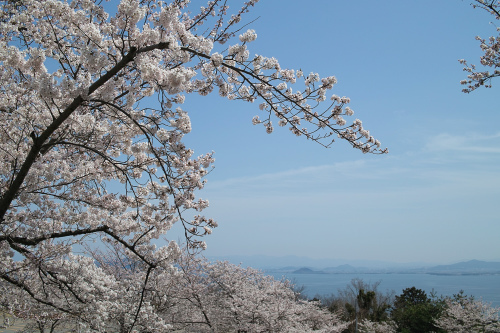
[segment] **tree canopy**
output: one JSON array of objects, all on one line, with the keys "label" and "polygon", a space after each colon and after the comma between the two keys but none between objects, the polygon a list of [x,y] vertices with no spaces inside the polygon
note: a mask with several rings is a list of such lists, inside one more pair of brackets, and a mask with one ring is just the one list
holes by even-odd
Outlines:
[{"label": "tree canopy", "polygon": [[[245,28],[243,18],[258,0],[247,1],[231,14],[227,1],[215,0],[198,9],[188,1],[122,0],[111,15],[101,1],[20,0],[2,2],[0,18],[0,156],[0,279],[16,291],[15,297],[26,296],[67,316],[79,318],[93,329],[100,330],[125,303],[128,310],[120,314],[123,330],[162,330],[168,326],[152,303],[155,286],[182,254],[178,244],[172,240],[158,249],[155,242],[166,235],[175,223],[183,224],[186,246],[191,250],[205,249],[206,244],[200,237],[212,233],[218,222],[201,214],[209,203],[195,194],[203,188],[214,159],[212,153],[196,156],[182,141],[191,130],[190,114],[180,106],[190,94],[206,95],[214,92],[227,99],[259,103],[260,114],[251,121],[264,127],[268,134],[274,131],[273,121],[292,132],[328,147],[338,137],[364,153],[387,153],[357,118],[350,125],[345,118],[353,115],[349,98],[328,93],[336,83],[336,77],[281,68],[277,59],[261,55],[250,56],[248,45],[257,38],[256,32]],[[123,270],[111,271],[96,263],[95,249],[107,245],[115,257],[114,264]]]}]

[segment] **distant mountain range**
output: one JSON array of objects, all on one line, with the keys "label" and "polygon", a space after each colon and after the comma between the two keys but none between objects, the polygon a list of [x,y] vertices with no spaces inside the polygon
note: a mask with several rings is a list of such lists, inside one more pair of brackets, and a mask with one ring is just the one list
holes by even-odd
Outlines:
[{"label": "distant mountain range", "polygon": [[470,261],[462,262],[450,265],[442,265],[431,267],[426,270],[426,273],[433,274],[500,274],[500,262],[488,262],[476,260],[472,260]]},{"label": "distant mountain range", "polygon": [[[382,269],[378,268],[356,267],[347,264],[334,267],[329,267],[319,270],[306,267],[295,269],[293,267],[289,267],[288,273],[299,274],[337,274],[356,273],[360,274],[365,273],[398,273],[403,274],[416,273],[423,274],[446,275],[470,275],[493,274],[500,274],[500,262],[488,262],[476,260],[469,261],[448,265],[441,265],[429,267],[413,268],[408,269],[400,268],[388,268]],[[281,273],[284,269],[279,269]],[[271,272],[274,270],[265,270]]]},{"label": "distant mountain range", "polygon": [[406,263],[402,264],[385,261],[367,260],[330,259],[316,259],[291,255],[278,257],[277,256],[261,255],[251,255],[247,256],[243,255],[227,255],[225,256],[208,256],[208,260],[226,260],[235,264],[240,264],[245,267],[252,267],[265,270],[270,269],[284,268],[285,270],[289,268],[297,269],[301,267],[310,267],[314,268],[335,267],[341,265],[351,265],[356,267],[379,268],[391,267],[414,268],[425,266],[429,266],[429,263],[420,262]]},{"label": "distant mountain range", "polygon": [[264,270],[265,272],[274,273],[313,274],[364,274],[368,273],[375,274],[411,274],[462,275],[500,274],[500,262],[489,262],[477,260],[472,260],[446,265],[436,265],[421,263],[397,264],[388,262],[376,261],[353,261],[330,259],[313,259],[293,256],[281,257],[259,256],[238,257],[234,256],[225,258],[217,257],[208,258],[211,260],[227,260],[231,262]]}]

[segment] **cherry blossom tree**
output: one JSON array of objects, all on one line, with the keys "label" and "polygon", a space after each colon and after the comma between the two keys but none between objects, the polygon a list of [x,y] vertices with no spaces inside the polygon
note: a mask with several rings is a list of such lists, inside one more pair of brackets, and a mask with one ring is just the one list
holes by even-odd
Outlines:
[{"label": "cherry blossom tree", "polygon": [[[0,299],[4,300],[4,308],[16,317],[28,320],[31,325],[26,328],[36,332],[43,332],[55,328],[72,328],[91,331],[109,331],[130,332],[133,323],[134,330],[139,332],[150,331],[216,332],[236,331],[241,332],[343,332],[350,324],[341,320],[339,316],[320,306],[319,302],[307,301],[298,296],[288,280],[279,281],[252,268],[244,268],[225,262],[209,262],[185,252],[177,258],[176,264],[168,269],[157,269],[152,273],[139,319],[135,320],[134,312],[141,290],[140,285],[135,286],[129,281],[136,281],[135,275],[142,270],[143,263],[137,260],[133,263],[118,244],[114,244],[109,251],[92,250],[93,259],[97,261],[101,270],[114,278],[115,285],[108,287],[106,302],[102,302],[99,311],[106,313],[105,320],[98,323],[94,311],[89,311],[85,314],[77,317],[65,314],[47,305],[38,303],[19,289],[4,289]],[[152,317],[156,323],[149,323]]]},{"label": "cherry blossom tree", "polygon": [[7,328],[13,325],[18,324],[20,320],[24,325],[22,332],[55,332],[62,328],[77,328],[77,323],[70,317],[66,314],[44,304],[38,302],[24,293],[23,291],[17,288],[13,288],[9,285],[0,285],[0,310],[4,317],[4,324],[1,328]]},{"label": "cherry blossom tree", "polygon": [[[482,66],[491,68],[491,71],[485,70],[482,71],[477,69],[475,65],[468,65],[467,61],[463,59],[459,60],[464,66],[464,71],[468,73],[467,79],[461,81],[461,84],[467,86],[461,91],[468,93],[482,86],[489,88],[491,88],[491,82],[493,78],[500,76],[500,27],[495,27],[499,35],[490,37],[486,39],[477,36],[476,38],[480,43],[480,47],[484,53],[481,57],[480,62]],[[496,0],[476,0],[473,4],[473,8],[482,8],[491,14],[496,20],[500,20],[500,1]]]},{"label": "cherry blossom tree", "polygon": [[341,332],[346,329],[349,323],[341,321],[337,314],[333,314],[320,306],[319,302],[303,300],[293,291],[293,287],[288,280],[279,281],[253,268],[243,268],[227,262],[217,262],[211,263],[204,260],[196,260],[184,257],[179,263],[182,274],[183,282],[174,284],[182,289],[174,293],[178,302],[176,306],[164,307],[164,316],[173,320],[175,328],[188,331],[203,332],[219,331],[226,332],[305,332],[313,331],[326,332]]},{"label": "cherry blossom tree", "polygon": [[446,298],[446,309],[436,321],[436,325],[447,332],[468,333],[482,332],[487,333],[500,332],[500,308],[496,308],[480,300],[475,300],[469,297]]},{"label": "cherry blossom tree", "polygon": [[[180,106],[190,94],[206,95],[216,90],[221,97],[259,103],[260,115],[253,118],[253,123],[263,125],[267,133],[274,132],[273,120],[295,134],[329,147],[338,137],[364,153],[387,153],[357,118],[349,125],[345,118],[354,114],[348,97],[326,96],[336,82],[335,76],[321,77],[317,73],[305,74],[301,70],[282,69],[275,58],[258,55],[251,57],[248,45],[258,37],[254,30],[243,31],[240,22],[258,0],[249,0],[230,16],[228,1],[214,0],[197,9],[187,0],[176,0],[169,3],[153,0],[122,0],[112,16],[98,0],[21,0],[1,2],[0,18],[0,232],[0,277],[9,287],[43,305],[73,318],[80,318],[89,329],[100,330],[115,316],[122,316],[123,330],[163,331],[169,327],[149,301],[153,288],[181,254],[175,241],[156,248],[156,240],[165,236],[175,223],[182,225],[188,248],[198,250],[207,247],[201,237],[211,233],[218,223],[202,215],[209,201],[196,197],[196,191],[202,189],[214,159],[211,153],[198,156],[181,141],[191,130],[189,114]],[[89,249],[103,243],[119,244],[124,257],[134,263],[134,270],[126,270],[126,279],[96,264]]]}]

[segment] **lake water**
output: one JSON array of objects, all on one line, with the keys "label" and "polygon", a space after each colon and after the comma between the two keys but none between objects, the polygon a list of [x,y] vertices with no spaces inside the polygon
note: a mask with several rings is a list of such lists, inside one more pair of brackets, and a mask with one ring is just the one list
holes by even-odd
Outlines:
[{"label": "lake water", "polygon": [[464,290],[465,294],[490,303],[496,307],[500,307],[500,275],[441,275],[419,274],[301,274],[265,273],[279,279],[284,276],[288,279],[293,281],[299,286],[305,286],[304,294],[311,298],[317,295],[326,295],[337,294],[338,289],[343,289],[350,283],[353,278],[359,278],[368,283],[381,282],[378,288],[379,291],[384,293],[388,290],[394,290],[396,295],[400,295],[403,289],[413,287],[424,290],[429,294],[433,289],[438,295],[449,296],[456,294],[461,290]]}]

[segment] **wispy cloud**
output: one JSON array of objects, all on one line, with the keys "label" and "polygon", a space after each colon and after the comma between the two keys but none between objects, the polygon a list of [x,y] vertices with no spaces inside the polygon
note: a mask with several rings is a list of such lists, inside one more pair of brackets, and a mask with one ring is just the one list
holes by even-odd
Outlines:
[{"label": "wispy cloud", "polygon": [[463,152],[496,154],[500,153],[500,132],[490,135],[481,135],[477,134],[455,135],[444,133],[440,134],[429,139],[426,145],[426,149],[430,151],[463,151]]},{"label": "wispy cloud", "polygon": [[[495,203],[500,194],[500,180],[498,168],[490,161],[498,159],[496,144],[500,138],[500,133],[488,136],[439,134],[412,151],[373,158],[369,156],[350,161],[297,168],[251,176],[209,181],[205,195],[214,204],[207,212],[209,216],[215,216],[222,227],[214,233],[210,245],[214,253],[225,253],[229,247],[234,253],[250,252],[313,255],[321,253],[343,256],[347,254],[359,257],[370,255],[376,257],[409,258],[417,249],[421,257],[449,256],[463,252],[479,254],[493,252],[498,248],[495,236],[499,231]],[[466,249],[456,239],[478,239],[470,243]],[[366,253],[366,246],[370,247],[370,254]]]},{"label": "wispy cloud", "polygon": [[355,161],[343,162],[330,165],[311,166],[302,168],[292,169],[246,177],[246,176],[210,182],[210,186],[215,189],[221,188],[247,186],[268,184],[273,183],[273,184],[280,183],[284,186],[288,183],[298,184],[302,182],[320,181],[337,177],[341,175],[343,177],[351,176],[353,177],[359,175],[359,171],[366,167],[367,162],[362,160],[357,160]]},{"label": "wispy cloud", "polygon": [[[391,200],[404,200],[397,197],[403,194],[407,197],[424,195],[431,196],[435,193],[442,193],[449,191],[450,195],[465,190],[469,192],[482,191],[492,191],[491,186],[498,186],[498,170],[484,167],[479,159],[472,159],[468,162],[457,163],[455,156],[447,157],[442,155],[441,151],[427,151],[418,154],[384,157],[378,159],[349,161],[327,165],[312,166],[253,176],[233,178],[208,182],[207,189],[214,197],[235,197],[259,200],[259,198],[270,197],[281,198],[298,196],[304,199],[306,194],[308,198],[341,195],[359,199],[363,194],[396,197]],[[441,161],[436,163],[436,157]]]}]

